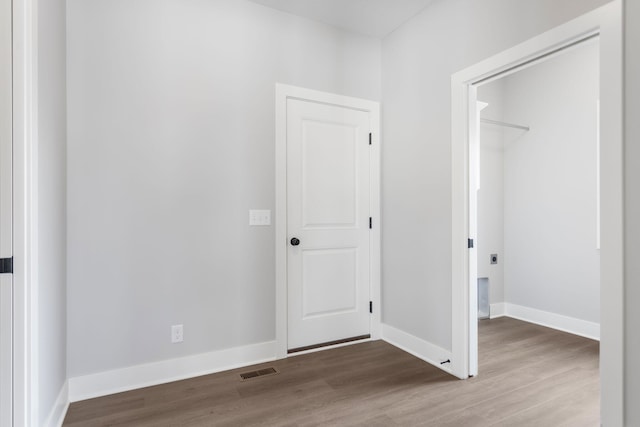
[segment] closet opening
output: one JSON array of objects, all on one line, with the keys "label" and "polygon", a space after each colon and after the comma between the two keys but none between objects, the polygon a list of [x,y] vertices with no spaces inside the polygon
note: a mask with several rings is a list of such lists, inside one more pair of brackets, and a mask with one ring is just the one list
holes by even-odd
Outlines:
[{"label": "closet opening", "polygon": [[[452,284],[452,347],[451,372],[460,379],[482,374],[482,369],[478,369],[478,256],[477,213],[470,210],[477,202],[471,199],[477,196],[475,179],[477,171],[470,168],[480,156],[480,126],[502,128],[495,124],[481,123],[480,118],[488,119],[530,128],[529,132],[516,127],[503,128],[502,132],[536,133],[538,126],[526,118],[497,118],[478,112],[477,101],[492,102],[477,96],[485,84],[567,52],[592,39],[599,45],[598,73],[600,121],[595,123],[599,128],[600,143],[599,151],[584,142],[579,151],[595,152],[600,170],[593,186],[599,183],[599,240],[597,224],[593,225],[589,243],[579,249],[593,251],[599,243],[599,288],[600,300],[598,310],[601,341],[599,349],[599,379],[601,419],[604,424],[617,424],[621,412],[624,346],[620,331],[623,327],[624,290],[623,283],[623,186],[621,170],[623,170],[622,125],[619,119],[623,97],[621,81],[622,65],[620,27],[621,11],[618,3],[611,3],[453,74],[451,90],[452,118],[452,260],[451,264]],[[554,248],[546,247],[535,253],[543,257],[531,274],[537,274],[558,259]],[[545,171],[563,154],[561,146],[552,146],[558,152],[550,157],[533,158],[530,164]],[[540,207],[536,206],[525,212],[528,227],[547,219]],[[561,230],[568,235],[587,216],[598,215],[595,207],[581,214]],[[498,265],[512,266],[513,256],[506,245],[504,255],[496,252]],[[582,298],[555,292],[551,301],[570,300],[576,305]],[[562,259],[572,263],[577,256],[575,252],[567,250],[561,254]],[[575,118],[563,115],[551,117],[554,125]],[[571,317],[597,324],[583,313],[575,312]],[[519,246],[534,246],[533,238],[516,240]],[[515,170],[519,179],[529,178],[528,170]],[[541,280],[534,280],[527,290],[545,285]],[[574,191],[565,193],[564,199],[576,198],[580,193]],[[562,180],[572,180],[577,178],[565,172]],[[574,130],[584,132],[581,122]],[[574,280],[573,276],[565,274],[564,280]],[[553,307],[539,309],[547,313]],[[556,105],[549,100],[548,109]],[[544,192],[538,188],[533,195]],[[515,194],[522,198],[523,190]],[[561,86],[556,92],[565,93]],[[583,265],[585,271],[593,266]],[[564,320],[570,316],[557,316]],[[542,178],[549,179],[551,174]]]},{"label": "closet opening", "polygon": [[[599,157],[599,38],[593,35],[557,51],[473,85],[477,99],[474,125],[470,126],[469,167],[470,178],[469,205],[470,235],[476,235],[475,251],[470,255],[469,283],[476,283],[476,313],[469,315],[488,324],[491,319],[506,316],[596,340],[600,338]],[[476,375],[480,367],[471,365],[470,374]],[[476,345],[482,345],[482,337],[478,336]]]}]

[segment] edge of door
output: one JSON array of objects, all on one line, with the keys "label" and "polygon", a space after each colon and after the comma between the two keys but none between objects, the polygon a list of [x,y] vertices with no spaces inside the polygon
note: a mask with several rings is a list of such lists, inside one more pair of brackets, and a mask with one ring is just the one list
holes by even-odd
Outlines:
[{"label": "edge of door", "polygon": [[370,279],[370,297],[373,304],[373,312],[370,319],[370,334],[373,341],[381,338],[381,239],[380,220],[381,216],[380,183],[380,106],[378,102],[277,83],[275,87],[275,121],[276,125],[275,144],[275,244],[276,302],[275,300],[276,358],[288,358],[287,321],[288,304],[287,299],[287,230],[286,173],[287,164],[286,157],[286,120],[288,99],[302,99],[320,103],[344,106],[365,111],[370,113],[372,138],[370,165],[371,182],[370,193],[370,212],[375,221],[371,232],[370,251]]}]

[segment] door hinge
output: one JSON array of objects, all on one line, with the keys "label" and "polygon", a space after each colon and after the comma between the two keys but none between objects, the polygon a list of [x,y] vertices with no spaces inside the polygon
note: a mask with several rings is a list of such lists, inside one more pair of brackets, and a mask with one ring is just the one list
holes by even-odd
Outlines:
[{"label": "door hinge", "polygon": [[470,239],[469,237],[468,242],[468,248],[474,248],[474,239]]},{"label": "door hinge", "polygon": [[369,217],[369,229],[372,229],[372,217]]},{"label": "door hinge", "polygon": [[13,259],[12,257],[10,258],[4,258],[0,259],[0,274],[12,274],[13,272]]},{"label": "door hinge", "polygon": [[372,145],[372,133],[369,133],[369,145]]},{"label": "door hinge", "polygon": [[372,313],[373,313],[373,303],[371,300],[369,303],[369,312]]}]

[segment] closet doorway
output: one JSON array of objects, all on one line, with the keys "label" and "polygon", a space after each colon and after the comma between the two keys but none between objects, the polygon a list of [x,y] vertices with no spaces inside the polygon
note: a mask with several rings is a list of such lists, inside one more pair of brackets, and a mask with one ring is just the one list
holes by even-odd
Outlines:
[{"label": "closet doorway", "polygon": [[506,316],[599,340],[600,308],[599,105],[599,38],[592,37],[518,71],[478,86],[477,155],[473,156],[477,197],[475,221],[477,226],[477,243],[478,319]]},{"label": "closet doorway", "polygon": [[474,180],[476,172],[472,168],[474,156],[479,156],[479,138],[478,87],[550,58],[585,41],[595,38],[599,39],[600,137],[599,163],[600,167],[600,272],[600,360],[601,418],[603,423],[617,424],[619,419],[623,376],[622,365],[624,352],[621,331],[623,327],[623,237],[622,170],[623,164],[622,141],[622,128],[619,120],[623,96],[621,88],[622,64],[620,31],[621,9],[618,1],[602,7],[458,72],[452,75],[452,313],[452,373],[461,379],[478,374],[477,356],[477,261],[477,237],[473,196],[477,185]]},{"label": "closet doorway", "polygon": [[599,139],[598,135],[599,111],[599,40],[594,37],[520,71],[478,86],[478,100],[484,102],[480,111],[476,183],[477,195],[477,273],[479,284],[479,318],[506,315],[599,340],[600,308],[600,272]]},{"label": "closet doorway", "polygon": [[600,279],[599,226],[599,88],[600,36],[596,33],[582,38],[550,53],[470,86],[476,100],[469,126],[469,235],[473,241],[469,253],[470,314],[470,345],[469,376],[478,375],[477,347],[478,341],[476,319],[507,316],[599,340]]}]

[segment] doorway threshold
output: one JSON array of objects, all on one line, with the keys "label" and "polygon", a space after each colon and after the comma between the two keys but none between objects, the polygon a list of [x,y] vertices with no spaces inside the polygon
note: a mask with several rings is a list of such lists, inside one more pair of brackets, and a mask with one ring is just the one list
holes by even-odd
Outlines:
[{"label": "doorway threshold", "polygon": [[354,342],[355,341],[366,340],[371,338],[370,334],[366,334],[368,335],[363,335],[354,337],[337,340],[323,343],[290,349],[286,352],[289,354],[297,353],[316,349],[325,347],[334,346],[342,344]]}]

